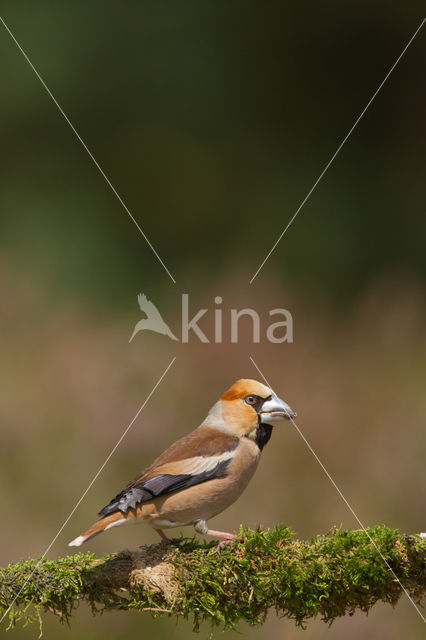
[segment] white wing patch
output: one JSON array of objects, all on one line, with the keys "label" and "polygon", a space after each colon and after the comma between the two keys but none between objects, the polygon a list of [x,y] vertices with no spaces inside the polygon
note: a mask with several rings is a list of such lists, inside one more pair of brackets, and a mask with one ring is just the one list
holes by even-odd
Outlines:
[{"label": "white wing patch", "polygon": [[211,471],[216,468],[217,465],[232,459],[235,455],[236,449],[226,452],[216,456],[195,456],[166,466],[170,468],[169,474],[171,470],[173,466],[173,473],[180,474],[180,473],[184,474],[195,475],[202,473]]}]

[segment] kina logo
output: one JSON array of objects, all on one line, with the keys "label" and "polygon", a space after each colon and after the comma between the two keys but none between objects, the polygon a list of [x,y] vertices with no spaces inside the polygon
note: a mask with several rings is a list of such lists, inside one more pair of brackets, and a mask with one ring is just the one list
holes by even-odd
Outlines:
[{"label": "kina logo", "polygon": [[269,323],[265,328],[259,313],[253,308],[236,309],[231,307],[228,317],[220,306],[223,301],[222,296],[215,296],[214,301],[216,306],[213,310],[214,335],[209,337],[199,324],[202,318],[210,311],[206,308],[198,309],[190,318],[189,305],[189,294],[182,294],[181,319],[181,335],[180,339],[175,335],[155,305],[141,292],[137,297],[139,306],[145,317],[139,320],[135,326],[129,342],[133,341],[138,332],[151,331],[164,335],[173,340],[188,344],[190,335],[204,343],[222,343],[224,332],[229,338],[231,343],[239,343],[239,326],[241,319],[244,324],[248,322],[252,332],[252,343],[260,343],[262,328],[265,335],[266,340],[273,343],[293,342],[293,321],[292,314],[287,309],[281,308],[270,309],[268,313],[270,317],[281,316],[280,320]]}]

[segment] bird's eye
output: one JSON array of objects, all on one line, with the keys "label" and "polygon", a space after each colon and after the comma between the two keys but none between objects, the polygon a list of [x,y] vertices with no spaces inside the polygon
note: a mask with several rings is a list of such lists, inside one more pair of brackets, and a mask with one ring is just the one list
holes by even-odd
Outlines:
[{"label": "bird's eye", "polygon": [[255,405],[257,400],[255,395],[247,395],[245,399],[246,403],[250,405]]}]

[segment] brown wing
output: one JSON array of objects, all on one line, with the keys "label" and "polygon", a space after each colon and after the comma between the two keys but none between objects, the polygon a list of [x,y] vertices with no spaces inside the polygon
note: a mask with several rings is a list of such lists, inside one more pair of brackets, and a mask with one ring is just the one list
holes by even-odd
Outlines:
[{"label": "brown wing", "polygon": [[131,482],[98,513],[100,517],[106,516],[117,511],[125,513],[131,508],[135,508],[137,504],[151,500],[161,495],[184,489],[209,480],[226,476],[228,466],[239,443],[239,438],[209,427],[201,427],[174,443],[149,466]]}]

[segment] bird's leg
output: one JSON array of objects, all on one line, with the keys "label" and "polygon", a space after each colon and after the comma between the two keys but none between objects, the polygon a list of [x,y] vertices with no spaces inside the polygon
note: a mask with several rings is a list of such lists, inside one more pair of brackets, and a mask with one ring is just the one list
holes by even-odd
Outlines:
[{"label": "bird's leg", "polygon": [[160,535],[162,544],[167,544],[171,541],[161,529],[155,528],[155,531]]},{"label": "bird's leg", "polygon": [[234,540],[236,536],[235,535],[231,533],[208,529],[205,534],[208,535],[219,538],[223,539],[225,541],[229,541]]},{"label": "bird's leg", "polygon": [[209,529],[205,520],[199,520],[194,523],[194,529],[199,533],[205,535],[210,535],[214,537],[220,538],[225,541],[230,541],[235,539],[235,534],[214,530]]}]

